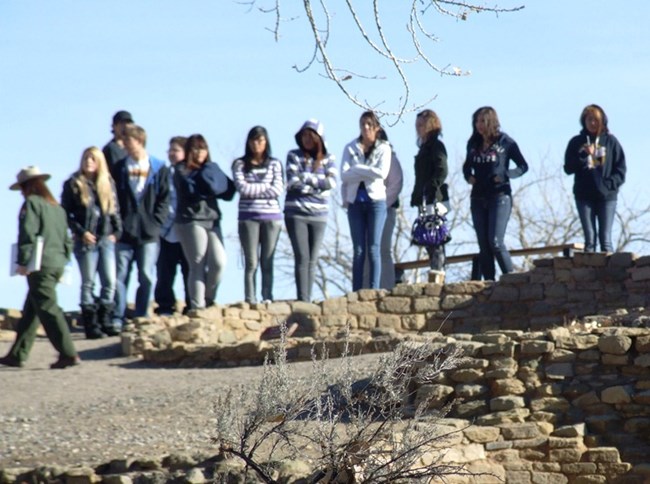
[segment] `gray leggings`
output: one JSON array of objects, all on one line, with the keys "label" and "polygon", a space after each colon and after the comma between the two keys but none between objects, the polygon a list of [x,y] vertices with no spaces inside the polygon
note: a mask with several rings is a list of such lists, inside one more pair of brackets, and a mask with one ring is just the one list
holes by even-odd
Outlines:
[{"label": "gray leggings", "polygon": [[258,261],[261,268],[262,290],[262,300],[273,301],[273,259],[282,224],[279,220],[264,221],[252,220],[239,221],[238,228],[239,236],[244,255],[245,267],[245,300],[249,303],[256,303],[256,274]]},{"label": "gray leggings", "polygon": [[312,288],[314,283],[318,258],[326,228],[326,222],[322,218],[314,219],[307,217],[285,217],[285,222],[292,246],[294,254],[294,269],[298,299],[302,301],[311,302],[312,298]]},{"label": "gray leggings", "polygon": [[187,287],[189,292],[192,309],[201,309],[215,302],[216,294],[226,263],[226,253],[223,245],[215,229],[208,229],[196,223],[176,224],[176,230],[185,256],[188,262],[189,268]]}]

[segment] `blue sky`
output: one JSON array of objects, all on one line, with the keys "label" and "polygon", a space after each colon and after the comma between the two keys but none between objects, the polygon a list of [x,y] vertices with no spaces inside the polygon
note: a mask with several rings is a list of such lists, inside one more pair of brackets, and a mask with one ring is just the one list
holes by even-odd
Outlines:
[{"label": "blue sky", "polygon": [[[317,66],[298,74],[291,66],[306,64],[313,50],[296,0],[284,0],[286,18],[298,17],[282,24],[280,41],[276,43],[268,29],[275,19],[230,0],[54,0],[4,0],[0,4],[0,144],[5,187],[10,186],[21,167],[32,163],[53,174],[50,187],[58,197],[63,181],[77,168],[82,150],[91,145],[103,146],[110,138],[110,122],[113,112],[126,108],[148,132],[150,154],[164,159],[170,136],[200,132],[207,137],[213,159],[226,168],[241,153],[248,129],[258,123],[268,128],[274,153],[281,161],[294,146],[293,135],[305,119],[318,117],[325,125],[329,148],[339,158],[344,144],[357,135],[360,109],[348,102],[333,83],[323,78]],[[644,185],[648,177],[645,120],[650,101],[650,37],[644,24],[650,16],[650,1],[636,0],[617,3],[606,0],[534,0],[519,3],[508,0],[499,6],[527,5],[518,13],[472,15],[464,22],[431,14],[427,27],[441,39],[426,51],[439,65],[456,65],[472,74],[461,78],[439,77],[418,66],[408,68],[415,101],[437,96],[428,106],[440,115],[452,167],[460,160],[471,129],[470,116],[477,107],[491,104],[498,111],[503,129],[517,140],[531,167],[543,162],[560,171],[566,142],[579,131],[578,118],[583,106],[594,102],[603,106],[626,153],[629,175],[622,196],[648,202]],[[339,66],[364,74],[386,77],[375,81],[350,80],[350,90],[389,109],[400,94],[391,72],[363,44],[351,25],[343,0],[330,0],[333,21],[332,56]],[[15,240],[21,196],[6,189],[2,199],[0,244],[7,256],[0,259],[0,307],[20,307],[27,287],[23,278],[9,278],[9,246]],[[387,130],[407,172],[406,193],[412,188],[411,161],[416,151],[412,114]],[[218,299],[224,303],[243,299],[243,274],[238,242],[227,240],[229,263]],[[395,0],[385,0],[381,6],[386,15],[384,25],[398,52],[410,55],[405,15]],[[78,275],[75,268],[75,284],[60,289],[60,301],[67,310],[78,306]],[[223,205],[225,234],[236,235],[236,202]],[[294,298],[292,280],[276,284],[276,298]]]}]

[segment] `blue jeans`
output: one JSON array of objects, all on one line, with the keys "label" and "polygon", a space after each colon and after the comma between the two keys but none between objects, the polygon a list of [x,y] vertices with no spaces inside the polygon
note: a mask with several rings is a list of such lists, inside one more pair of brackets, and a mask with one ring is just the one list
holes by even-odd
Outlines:
[{"label": "blue jeans", "polygon": [[75,241],[74,254],[79,266],[81,278],[81,287],[80,302],[81,306],[90,306],[95,304],[94,287],[96,274],[98,273],[101,285],[101,289],[99,299],[100,304],[108,306],[112,305],[115,296],[116,286],[116,266],[115,243],[107,237],[102,237],[96,245],[87,245],[80,241]]},{"label": "blue jeans", "polygon": [[380,288],[381,268],[381,239],[387,215],[387,209],[385,200],[365,202],[356,202],[349,205],[347,210],[353,247],[353,292],[363,288],[363,277],[365,261],[367,252],[370,266],[369,277],[370,288],[375,289]]},{"label": "blue jeans", "polygon": [[[380,288],[391,290],[395,287],[396,279],[393,255],[393,245],[392,240],[397,218],[397,209],[394,207],[387,207],[387,215],[382,233],[380,248],[381,265]],[[364,271],[363,286],[369,286],[369,261],[367,253],[364,265]]]},{"label": "blue jeans", "polygon": [[614,252],[612,240],[612,230],[615,214],[617,200],[605,201],[596,201],[576,200],[576,204],[585,237],[585,252],[595,252],[596,248],[596,239],[597,235],[600,245],[601,251],[606,252]]},{"label": "blue jeans", "polygon": [[156,265],[160,244],[156,241],[135,245],[120,242],[116,244],[117,259],[117,281],[115,299],[115,307],[113,313],[113,321],[118,329],[124,322],[128,284],[132,266],[135,261],[138,272],[138,281],[139,285],[136,294],[134,317],[143,317],[147,315],[156,272]]},{"label": "blue jeans", "polygon": [[479,262],[482,275],[485,280],[495,280],[495,256],[503,275],[512,271],[512,262],[504,241],[507,226],[512,208],[512,199],[510,195],[502,194],[488,198],[471,198],[471,213],[479,247]]}]

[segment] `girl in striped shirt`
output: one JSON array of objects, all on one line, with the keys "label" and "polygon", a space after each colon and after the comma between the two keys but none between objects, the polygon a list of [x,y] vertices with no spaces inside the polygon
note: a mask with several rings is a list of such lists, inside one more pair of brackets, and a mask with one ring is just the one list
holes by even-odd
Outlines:
[{"label": "girl in striped shirt", "polygon": [[285,204],[285,222],[294,253],[294,269],[298,300],[311,302],[312,298],[311,292],[315,277],[317,260],[325,233],[328,215],[330,193],[336,186],[336,169],[334,156],[327,152],[323,126],[319,121],[311,119],[305,122],[294,138],[299,148],[288,152],[286,165],[287,175],[287,192]]},{"label": "girl in striped shirt", "polygon": [[282,224],[282,215],[279,199],[285,189],[281,161],[271,157],[271,148],[266,129],[260,126],[255,126],[248,133],[244,156],[234,161],[232,168],[235,185],[240,195],[239,203],[238,230],[245,261],[245,300],[249,303],[256,303],[256,275],[258,263],[261,267],[262,299],[266,301],[273,301],[273,259]]}]

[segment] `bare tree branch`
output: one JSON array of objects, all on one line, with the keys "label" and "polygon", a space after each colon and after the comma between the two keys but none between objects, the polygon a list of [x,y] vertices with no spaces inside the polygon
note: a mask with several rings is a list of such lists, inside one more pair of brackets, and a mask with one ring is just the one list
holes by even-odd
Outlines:
[{"label": "bare tree branch", "polygon": [[[389,118],[387,124],[392,127],[406,114],[419,110],[437,97],[433,96],[423,101],[411,102],[413,95],[405,66],[423,64],[433,72],[443,76],[466,76],[470,72],[449,64],[442,68],[432,61],[426,50],[424,43],[437,43],[437,37],[426,28],[426,21],[435,14],[465,20],[473,13],[491,12],[497,15],[522,10],[524,6],[504,7],[484,5],[477,2],[449,0],[410,0],[401,7],[410,40],[404,53],[397,53],[392,47],[399,44],[399,33],[388,34],[383,24],[388,20],[392,25],[399,24],[399,16],[384,14],[379,10],[379,0],[373,0],[371,10],[366,8],[366,0],[345,0],[346,11],[361,39],[358,43],[349,47],[355,51],[368,46],[378,59],[385,61],[394,75],[394,79],[401,84],[401,93],[389,100],[396,108],[382,109],[387,99],[372,100],[360,99],[345,82],[351,80],[387,79],[386,75],[359,73],[334,60],[327,43],[334,31],[330,0],[302,0],[302,11],[313,40],[312,54],[304,67],[293,66],[297,72],[304,72],[317,64],[321,66],[324,76],[334,82],[348,100],[362,109],[375,111],[378,115]],[[297,9],[298,3],[279,0],[252,0],[240,2],[262,13],[274,16],[274,26],[270,28],[277,42],[280,38],[280,30],[286,19],[281,14],[281,6]],[[341,13],[337,18],[338,25],[346,22],[346,16]],[[287,19],[302,21],[303,17],[297,14]],[[377,64],[377,69],[381,70],[383,64]],[[350,59],[359,58],[350,54]]]}]

